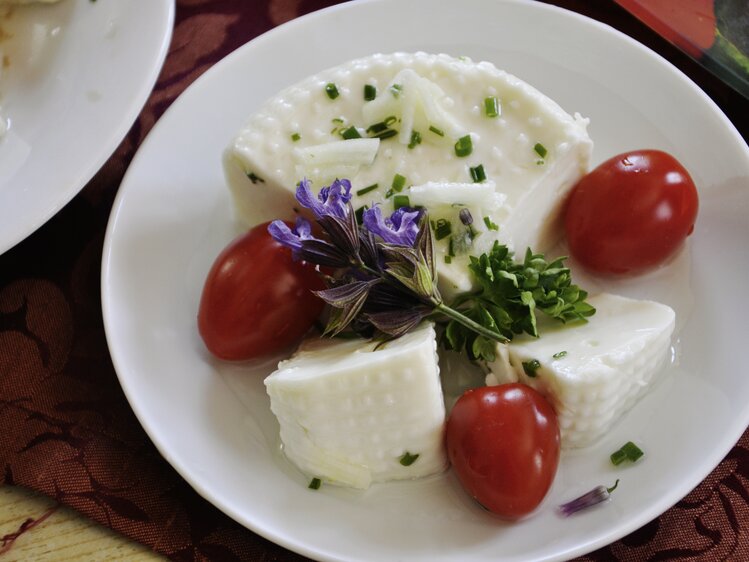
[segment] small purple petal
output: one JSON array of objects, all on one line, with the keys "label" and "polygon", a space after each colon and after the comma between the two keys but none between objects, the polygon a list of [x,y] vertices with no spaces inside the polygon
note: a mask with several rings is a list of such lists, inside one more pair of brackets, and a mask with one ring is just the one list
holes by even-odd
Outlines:
[{"label": "small purple petal", "polygon": [[419,222],[423,211],[416,210],[406,207],[402,207],[397,210],[388,218],[383,218],[379,205],[375,205],[363,213],[363,225],[371,232],[379,236],[384,242],[395,245],[410,247],[414,247],[419,230]]},{"label": "small purple petal", "polygon": [[312,191],[310,182],[305,178],[299,183],[296,193],[296,197],[300,204],[306,208],[311,209],[317,220],[326,216],[334,216],[341,219],[345,219],[352,212],[349,203],[351,199],[351,183],[346,179],[334,181],[330,186],[322,188],[316,198]]},{"label": "small purple petal", "polygon": [[268,231],[274,240],[286,247],[291,249],[296,258],[298,253],[302,248],[302,241],[305,240],[315,239],[311,234],[311,224],[302,217],[297,217],[295,228],[292,229],[284,222],[280,220],[274,220],[268,227]]},{"label": "small purple petal", "polygon": [[618,485],[618,479],[614,486],[610,488],[603,486],[598,486],[585,494],[577,498],[557,507],[559,513],[564,516],[569,516],[579,511],[603,502],[609,499],[611,493]]}]

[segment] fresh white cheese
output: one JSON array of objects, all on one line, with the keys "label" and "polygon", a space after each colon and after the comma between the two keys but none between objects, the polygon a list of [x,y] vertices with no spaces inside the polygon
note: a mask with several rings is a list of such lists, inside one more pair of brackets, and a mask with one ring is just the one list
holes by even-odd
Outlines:
[{"label": "fresh white cheese", "polygon": [[[601,294],[587,299],[598,311],[584,324],[543,326],[542,336],[537,339],[522,335],[506,345],[498,346],[497,359],[489,365],[492,372],[487,378],[487,385],[519,381],[537,389],[549,399],[557,413],[564,447],[583,447],[593,442],[606,432],[625,412],[631,408],[652,382],[655,374],[662,371],[669,356],[670,340],[674,327],[675,312],[668,306],[650,301],[633,300],[609,294]],[[540,364],[533,377],[528,375],[523,364],[535,360]]]},{"label": "fresh white cheese", "polygon": [[[278,369],[266,378],[265,383],[272,409],[280,424],[280,434],[286,456],[310,478],[317,477],[326,482],[358,488],[366,488],[373,482],[420,477],[443,471],[447,464],[443,444],[445,410],[439,376],[434,325],[426,322],[412,332],[384,345],[362,340],[315,339],[305,342],[295,355],[279,364]],[[419,456],[411,465],[405,466],[400,462],[405,454]]]},{"label": "fresh white cheese", "polygon": [[[353,208],[382,203],[385,213],[392,211],[394,199],[391,187],[397,173],[405,178],[405,188],[398,194],[408,196],[411,204],[424,204],[432,217],[451,221],[452,234],[437,243],[441,274],[440,288],[447,296],[470,287],[470,280],[464,273],[469,254],[479,255],[499,239],[522,256],[528,246],[539,252],[548,251],[559,238],[561,205],[567,192],[588,168],[592,143],[586,131],[587,120],[569,113],[531,86],[487,62],[421,53],[377,54],[325,70],[279,92],[252,115],[225,152],[225,169],[239,215],[249,223],[262,219],[291,218],[296,184],[306,175],[317,190],[346,173],[353,184]],[[358,147],[346,148],[361,139],[343,140],[343,131],[366,137],[375,133],[371,126],[382,122],[393,134],[382,137],[370,164]],[[316,165],[307,155],[335,141],[324,165]],[[470,135],[472,152],[463,158],[456,154],[456,141]],[[468,206],[474,218],[472,229],[459,222],[460,207]],[[485,99],[496,98],[500,113],[494,117],[487,116]],[[364,85],[375,86],[378,95],[371,102],[364,99]],[[483,166],[485,183],[474,183],[477,167]],[[339,95],[332,100],[325,88],[333,83]],[[466,185],[473,185],[482,200],[467,192]],[[356,196],[359,191],[374,185],[378,187]],[[499,225],[497,231],[485,227],[487,223]],[[430,186],[443,186],[439,195]]]}]

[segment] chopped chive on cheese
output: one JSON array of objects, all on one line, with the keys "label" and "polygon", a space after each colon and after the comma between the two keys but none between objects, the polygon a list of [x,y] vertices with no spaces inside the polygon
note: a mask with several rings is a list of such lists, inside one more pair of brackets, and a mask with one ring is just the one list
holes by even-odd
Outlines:
[{"label": "chopped chive on cheese", "polygon": [[429,129],[431,132],[441,137],[444,137],[444,131],[434,126],[430,126]]},{"label": "chopped chive on cheese", "polygon": [[421,140],[421,135],[420,133],[416,131],[412,131],[411,137],[408,146],[409,149],[413,149],[416,146],[421,143],[422,139]]},{"label": "chopped chive on cheese", "polygon": [[340,95],[337,87],[333,82],[326,84],[325,89],[325,91],[328,97],[332,100],[336,99]]},{"label": "chopped chive on cheese", "polygon": [[356,196],[361,196],[370,192],[378,188],[378,182],[363,188],[356,191]]},{"label": "chopped chive on cheese", "polygon": [[617,466],[627,460],[634,462],[643,456],[644,452],[632,442],[628,442],[610,456],[611,462]]},{"label": "chopped chive on cheese", "polygon": [[291,140],[294,142],[296,142],[300,140],[301,139],[301,135],[298,133],[293,133],[291,136]]},{"label": "chopped chive on cheese", "polygon": [[265,183],[265,180],[251,171],[246,174],[248,178],[254,184],[261,183]]},{"label": "chopped chive on cheese", "polygon": [[399,461],[401,465],[406,466],[410,466],[419,458],[420,454],[412,454],[407,451],[400,457]]},{"label": "chopped chive on cheese", "polygon": [[321,480],[318,478],[313,478],[310,482],[308,486],[309,489],[318,490],[321,486]]},{"label": "chopped chive on cheese", "polygon": [[548,152],[546,148],[540,143],[536,143],[534,147],[535,152],[542,158],[545,158]]},{"label": "chopped chive on cheese", "polygon": [[444,262],[447,264],[451,264],[452,262],[452,257],[449,255],[445,255],[444,258]]},{"label": "chopped chive on cheese", "polygon": [[364,87],[364,97],[365,101],[373,101],[376,97],[376,90],[375,86],[368,84],[367,83]]},{"label": "chopped chive on cheese", "polygon": [[392,129],[387,129],[387,130],[374,136],[374,138],[379,138],[380,140],[384,140],[395,136],[399,133],[396,130]]},{"label": "chopped chive on cheese", "polygon": [[401,84],[394,84],[390,87],[390,91],[392,95],[397,99],[402,91],[403,87]]},{"label": "chopped chive on cheese", "polygon": [[455,154],[459,157],[465,157],[471,154],[473,150],[472,141],[470,135],[466,135],[460,138],[459,138],[455,145]]},{"label": "chopped chive on cheese", "polygon": [[385,193],[385,197],[388,198],[392,197],[394,194],[395,193],[393,189],[387,189],[389,190]]},{"label": "chopped chive on cheese", "polygon": [[340,133],[343,138],[347,140],[358,138],[361,138],[361,135],[355,126],[351,126]]},{"label": "chopped chive on cheese", "polygon": [[553,354],[552,358],[553,357],[555,359],[560,359],[566,356],[567,355],[567,351],[560,351],[560,352]]},{"label": "chopped chive on cheese", "polygon": [[445,238],[451,234],[452,230],[452,226],[450,221],[445,219],[440,219],[435,222],[434,228],[434,232],[436,240],[441,240]]},{"label": "chopped chive on cheese", "polygon": [[448,248],[448,257],[455,257],[454,238],[450,237]]},{"label": "chopped chive on cheese", "polygon": [[335,124],[340,125],[344,123],[346,121],[341,117],[338,117],[331,119],[331,122]]},{"label": "chopped chive on cheese", "polygon": [[400,174],[395,174],[391,185],[392,189],[396,192],[401,192],[404,187],[406,183],[406,177]]},{"label": "chopped chive on cheese", "polygon": [[404,195],[395,195],[393,198],[394,211],[402,207],[410,207],[410,201],[408,196]]},{"label": "chopped chive on cheese", "polygon": [[367,205],[363,205],[363,206],[355,210],[355,217],[357,222],[360,226],[363,222],[363,213],[369,208]]},{"label": "chopped chive on cheese", "polygon": [[522,366],[525,373],[527,375],[530,377],[536,377],[537,372],[541,365],[539,361],[535,359],[530,359],[532,360],[522,362]]},{"label": "chopped chive on cheese", "polygon": [[484,103],[486,116],[492,118],[498,117],[500,114],[500,108],[498,99],[494,96],[485,98]]},{"label": "chopped chive on cheese", "polygon": [[483,219],[486,226],[488,230],[493,231],[497,231],[499,228],[497,224],[492,221],[490,217],[486,216]]},{"label": "chopped chive on cheese", "polygon": [[470,173],[474,183],[479,183],[486,180],[486,176],[484,168],[482,164],[470,168]]}]

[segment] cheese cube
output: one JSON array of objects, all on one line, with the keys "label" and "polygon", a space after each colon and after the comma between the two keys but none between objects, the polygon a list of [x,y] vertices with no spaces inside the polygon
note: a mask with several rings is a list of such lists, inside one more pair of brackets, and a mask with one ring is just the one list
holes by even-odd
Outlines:
[{"label": "cheese cube", "polygon": [[295,355],[279,364],[278,369],[266,378],[265,383],[271,402],[271,409],[279,421],[281,439],[286,456],[308,477],[355,488],[366,488],[373,482],[421,477],[442,471],[447,463],[443,445],[445,411],[436,352],[436,339],[433,324],[424,322],[418,329],[383,345],[365,340],[316,339],[305,342]]}]

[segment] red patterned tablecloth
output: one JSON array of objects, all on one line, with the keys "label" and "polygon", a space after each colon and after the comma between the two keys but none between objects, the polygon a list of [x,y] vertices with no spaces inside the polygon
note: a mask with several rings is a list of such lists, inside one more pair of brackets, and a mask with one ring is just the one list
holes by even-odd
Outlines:
[{"label": "red patterned tablecloth", "polygon": [[[304,560],[239,526],[197,495],[158,454],[132,413],[119,386],[106,345],[101,314],[99,277],[103,238],[113,200],[127,166],[153,124],[179,94],[214,63],[255,36],[299,15],[337,3],[332,0],[178,0],[175,32],[166,64],[145,108],[120,147],[82,192],[41,229],[0,258],[0,482],[24,486],[41,492],[175,560]],[[705,481],[665,514],[620,541],[579,559],[590,561],[619,560],[749,560],[749,431]],[[554,0],[558,4],[610,24],[658,51],[693,78],[724,110],[746,139],[749,135],[749,103],[610,1]]]}]

